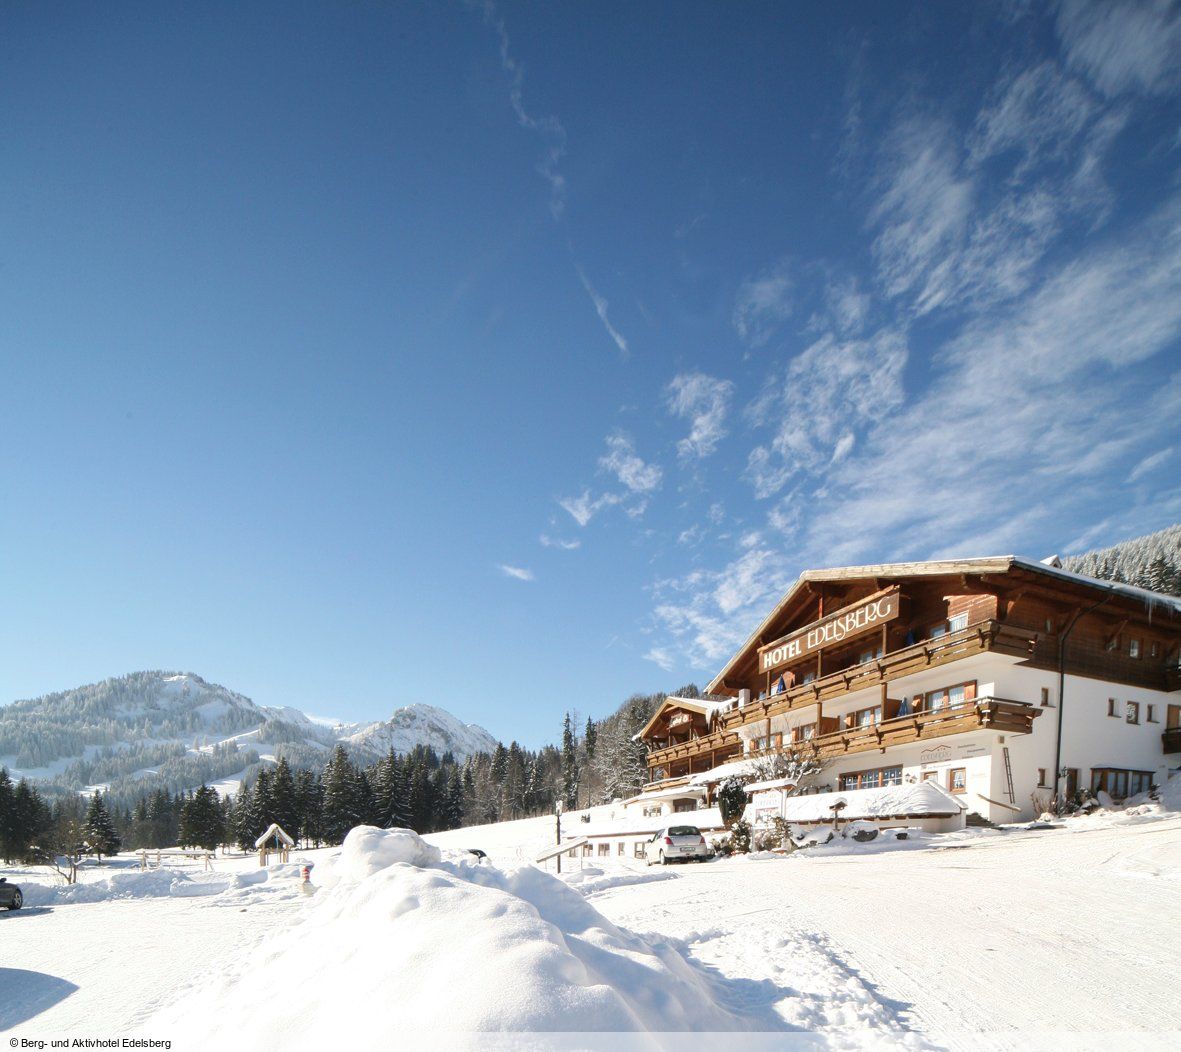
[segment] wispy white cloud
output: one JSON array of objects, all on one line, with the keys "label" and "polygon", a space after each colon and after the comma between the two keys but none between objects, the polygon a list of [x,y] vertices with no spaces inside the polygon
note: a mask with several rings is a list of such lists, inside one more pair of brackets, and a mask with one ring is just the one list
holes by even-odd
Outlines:
[{"label": "wispy white cloud", "polygon": [[1172,0],[1133,0],[1126,2],[1093,3],[1088,0],[1067,0],[1059,6],[1057,28],[1066,60],[1070,66],[1085,73],[1109,97],[1126,92],[1159,94],[1176,86],[1181,80],[1181,7]]},{"label": "wispy white cloud", "polygon": [[667,648],[657,647],[653,647],[644,654],[645,660],[651,661],[666,672],[671,672],[675,664],[675,660],[673,655]]},{"label": "wispy white cloud", "polygon": [[574,518],[580,527],[585,527],[594,516],[604,508],[620,503],[622,498],[617,494],[605,493],[593,499],[589,490],[584,490],[579,496],[562,498],[558,500],[559,506]]},{"label": "wispy white cloud", "polygon": [[1129,482],[1135,482],[1152,473],[1168,461],[1174,452],[1173,447],[1169,446],[1145,457],[1137,463],[1128,476]]},{"label": "wispy white cloud", "polygon": [[656,464],[647,463],[637,455],[631,438],[621,432],[617,432],[607,437],[608,452],[598,460],[600,468],[613,474],[633,494],[649,494],[660,486],[663,474],[662,469]]},{"label": "wispy white cloud", "polygon": [[[1154,59],[1134,76],[1119,52],[1133,44],[1114,35],[1109,56],[1095,37],[1070,60],[1074,75],[1053,62],[1008,70],[984,100],[975,124],[959,135],[949,122],[911,110],[876,154],[880,176],[867,209],[875,273],[842,310],[841,278],[830,273],[807,331],[820,334],[808,348],[772,373],[747,415],[760,439],[749,455],[746,474],[759,498],[775,497],[762,528],[735,535],[720,569],[701,568],[655,584],[653,611],[663,647],[707,669],[729,656],[803,568],[885,560],[1013,552],[1041,556],[1046,532],[1110,507],[1120,479],[1133,484],[1119,494],[1128,507],[1072,539],[1065,551],[1137,529],[1146,521],[1163,524],[1181,505],[1181,484],[1169,477],[1181,400],[1181,192],[1136,225],[1108,228],[1114,197],[1103,170],[1132,114],[1131,101],[1104,99],[1078,73],[1105,92],[1158,91],[1171,75]],[[1163,5],[1145,4],[1139,17],[1154,19],[1164,37],[1172,31]],[[916,374],[910,349],[935,341]],[[939,332],[914,319],[940,310]],[[1107,5],[1093,5],[1084,17],[1100,25]]]},{"label": "wispy white cloud", "polygon": [[573,539],[569,540],[561,538],[552,537],[543,533],[539,539],[542,546],[547,547],[555,548],[568,551],[577,549],[581,547],[581,540],[577,539]]},{"label": "wispy white cloud", "polygon": [[884,180],[870,216],[871,224],[879,230],[872,247],[886,295],[894,297],[910,293],[920,314],[939,306],[950,292],[951,278],[950,255],[962,242],[972,214],[973,192],[971,181],[962,174],[952,130],[946,122],[913,117],[900,124],[889,137],[879,166]]},{"label": "wispy white cloud", "polygon": [[505,23],[490,0],[485,0],[481,7],[485,23],[493,29],[498,39],[500,63],[509,79],[509,98],[514,113],[520,126],[539,135],[545,144],[545,152],[536,169],[550,187],[550,209],[554,219],[560,219],[565,207],[566,182],[559,166],[566,152],[567,137],[563,124],[554,116],[536,116],[528,112],[524,104],[524,68],[513,56]]},{"label": "wispy white cloud", "polygon": [[600,295],[592,285],[581,267],[575,266],[584,289],[587,293],[604,328],[615,344],[621,354],[626,358],[629,353],[629,345],[626,339],[612,324],[608,315],[609,302]]},{"label": "wispy white cloud", "polygon": [[715,378],[699,372],[677,374],[666,389],[666,405],[674,416],[691,419],[690,434],[676,443],[678,454],[684,459],[700,459],[713,453],[726,432],[724,424],[734,386],[731,381]]},{"label": "wispy white cloud", "polygon": [[528,582],[535,580],[535,575],[530,569],[504,564],[499,564],[500,571],[506,576],[515,579]]},{"label": "wispy white cloud", "polygon": [[855,432],[897,408],[904,397],[902,378],[908,355],[906,340],[898,331],[885,330],[866,340],[841,341],[826,335],[792,360],[783,374],[772,377],[750,411],[755,424],[772,427],[774,433],[770,442],[755,447],[748,459],[747,474],[759,499],[774,495],[798,474],[818,471],[847,456],[855,441]]},{"label": "wispy white cloud", "polygon": [[760,274],[744,281],[738,289],[731,322],[739,336],[750,345],[757,347],[765,344],[779,327],[791,316],[793,304],[792,296],[794,284],[790,271],[790,264],[785,260]]}]

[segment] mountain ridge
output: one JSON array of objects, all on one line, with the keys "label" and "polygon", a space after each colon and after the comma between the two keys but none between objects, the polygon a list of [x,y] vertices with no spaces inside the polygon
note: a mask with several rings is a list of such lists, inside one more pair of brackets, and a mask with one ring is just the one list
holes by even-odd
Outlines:
[{"label": "mountain ridge", "polygon": [[291,706],[261,706],[245,696],[190,672],[153,670],[135,672],[66,690],[0,705],[0,763],[14,778],[27,777],[51,792],[70,793],[102,788],[119,801],[161,788],[178,791],[208,782],[229,793],[256,767],[285,757],[295,767],[320,767],[338,741],[361,763],[393,749],[404,753],[421,744],[462,757],[497,748],[497,741],[485,728],[467,724],[438,706],[418,704],[399,707],[389,719],[330,726]]}]

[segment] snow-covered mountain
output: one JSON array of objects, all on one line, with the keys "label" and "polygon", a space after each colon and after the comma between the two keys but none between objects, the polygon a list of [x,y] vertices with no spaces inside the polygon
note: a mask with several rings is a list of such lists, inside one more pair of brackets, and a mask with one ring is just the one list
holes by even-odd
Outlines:
[{"label": "snow-covered mountain", "polygon": [[286,757],[293,766],[320,767],[339,740],[359,762],[368,762],[392,748],[403,753],[420,744],[461,757],[496,748],[497,741],[483,728],[467,725],[443,709],[418,704],[397,710],[391,720],[331,727],[292,707],[269,707],[191,673],[147,671],[0,706],[0,764],[15,778],[30,777],[50,791],[75,792],[99,786],[110,791],[118,802],[161,787],[175,792],[209,782],[231,793],[254,766]]},{"label": "snow-covered mountain", "polygon": [[477,753],[494,751],[498,742],[488,731],[477,725],[464,723],[447,711],[431,705],[415,704],[397,709],[391,719],[366,724],[341,739],[346,746],[384,754],[391,748],[400,753],[405,753],[418,744],[429,744],[440,754],[450,751],[459,759]]}]

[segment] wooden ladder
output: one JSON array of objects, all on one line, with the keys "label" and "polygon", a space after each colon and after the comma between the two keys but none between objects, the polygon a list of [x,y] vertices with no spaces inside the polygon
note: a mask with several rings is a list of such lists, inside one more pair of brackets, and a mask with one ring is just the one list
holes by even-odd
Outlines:
[{"label": "wooden ladder", "polygon": [[1006,790],[1008,798],[1011,804],[1015,804],[1015,796],[1009,746],[1003,746],[1003,753],[1006,781]]}]

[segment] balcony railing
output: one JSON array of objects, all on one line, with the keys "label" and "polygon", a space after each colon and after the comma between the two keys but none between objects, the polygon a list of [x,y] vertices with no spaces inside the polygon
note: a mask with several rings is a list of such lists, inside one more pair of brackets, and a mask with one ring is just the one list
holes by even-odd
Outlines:
[{"label": "balcony railing", "polygon": [[[954,734],[990,729],[999,733],[1030,733],[1033,721],[1041,714],[1042,708],[1020,701],[989,696],[951,706],[899,716],[875,723],[841,729],[797,742],[786,743],[783,751],[800,750],[824,758],[922,741]],[[715,734],[695,741],[650,753],[648,758],[649,768],[668,767],[673,763],[702,757],[719,749],[719,744],[710,741]]]}]

